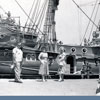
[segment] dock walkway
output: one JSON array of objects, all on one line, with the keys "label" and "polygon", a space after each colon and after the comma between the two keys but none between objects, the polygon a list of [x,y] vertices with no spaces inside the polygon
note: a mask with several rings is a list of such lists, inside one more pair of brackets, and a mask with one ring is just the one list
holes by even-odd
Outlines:
[{"label": "dock walkway", "polygon": [[54,79],[52,80],[50,79],[46,82],[39,82],[38,80],[34,79],[22,79],[23,83],[21,84],[12,82],[10,82],[14,80],[12,79],[0,79],[0,96],[93,96],[97,95],[95,93],[97,86],[97,79],[67,79],[63,82],[59,82]]}]

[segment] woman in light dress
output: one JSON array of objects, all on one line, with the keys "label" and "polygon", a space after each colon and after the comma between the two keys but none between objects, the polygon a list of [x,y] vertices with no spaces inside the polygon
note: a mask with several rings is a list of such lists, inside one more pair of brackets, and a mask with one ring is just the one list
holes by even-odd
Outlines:
[{"label": "woman in light dress", "polygon": [[45,82],[46,80],[46,76],[50,75],[49,74],[48,61],[48,53],[46,52],[46,48],[44,48],[46,47],[42,48],[42,51],[39,55],[38,59],[39,59],[41,63],[39,71],[39,73],[42,77],[42,81]]},{"label": "woman in light dress", "polygon": [[57,58],[57,62],[59,66],[58,71],[59,76],[59,80],[57,81],[61,82],[64,81],[64,74],[68,73],[67,72],[67,65],[65,61],[66,57],[66,55],[64,47],[60,47],[59,51],[60,53]]}]

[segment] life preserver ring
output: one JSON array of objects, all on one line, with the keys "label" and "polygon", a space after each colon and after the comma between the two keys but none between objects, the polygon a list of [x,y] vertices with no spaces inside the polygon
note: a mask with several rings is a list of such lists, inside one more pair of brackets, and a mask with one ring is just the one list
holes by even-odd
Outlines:
[{"label": "life preserver ring", "polygon": [[26,61],[35,61],[36,59],[36,54],[27,54],[26,57]]}]

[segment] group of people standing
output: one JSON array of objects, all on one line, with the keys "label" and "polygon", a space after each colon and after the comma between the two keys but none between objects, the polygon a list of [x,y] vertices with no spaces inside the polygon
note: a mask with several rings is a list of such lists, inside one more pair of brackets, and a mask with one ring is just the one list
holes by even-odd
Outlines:
[{"label": "group of people standing", "polygon": [[[23,51],[21,49],[21,43],[20,43],[17,45],[16,46],[13,50],[12,52],[13,54],[13,67],[15,75],[15,82],[19,83],[23,83],[22,82],[20,78],[21,72],[21,68],[23,60]],[[44,48],[43,46],[42,51],[39,55],[38,58],[41,63],[40,66],[39,73],[42,77],[42,80],[43,82],[47,81],[46,78],[49,74],[49,66],[48,55],[47,51],[45,47]],[[57,62],[59,67],[58,68],[59,80],[58,81],[60,82],[64,81],[64,73],[66,73],[66,68],[67,70],[66,66],[66,62],[65,61],[66,55],[64,47],[61,47],[59,50],[59,54],[57,58]]]},{"label": "group of people standing", "polygon": [[[39,55],[38,59],[39,59],[41,63],[40,67],[39,74],[42,75],[42,81],[46,81],[46,76],[50,75],[49,74],[49,70],[48,61],[48,54],[46,48],[44,48],[46,47],[42,48],[42,51]],[[65,61],[66,55],[64,47],[61,47],[59,50],[60,53],[57,58],[57,62],[59,67],[58,68],[59,80],[57,81],[61,82],[64,81],[64,75],[66,72],[66,68],[67,70],[66,66],[66,62]]]},{"label": "group of people standing", "polygon": [[[15,75],[15,79],[14,82],[21,83],[22,83],[21,79],[20,78],[22,68],[21,70],[21,68],[23,60],[23,51],[21,49],[21,43],[20,43],[18,44],[17,44],[15,48],[14,48],[12,52],[13,54],[13,62],[12,67],[14,70]],[[38,59],[39,59],[41,63],[39,71],[39,73],[42,77],[42,81],[44,82],[47,81],[46,78],[49,74],[49,68],[48,59],[48,55],[47,51],[45,47],[43,47],[42,50],[43,51],[39,54]],[[59,80],[57,81],[61,82],[64,81],[64,74],[67,73],[67,65],[65,61],[66,57],[66,55],[64,47],[61,47],[59,50],[59,54],[57,58],[57,62],[59,67],[58,68]],[[85,61],[83,67],[82,71],[82,75],[85,75],[84,74],[84,69],[87,64],[88,68],[90,68],[88,64],[89,63]],[[98,89],[97,87],[96,94],[100,95],[98,94],[100,94],[100,81],[99,79]],[[88,73],[90,69],[87,69],[87,71]],[[89,74],[89,72],[87,75],[88,78]],[[83,77],[85,76],[81,76]]]}]

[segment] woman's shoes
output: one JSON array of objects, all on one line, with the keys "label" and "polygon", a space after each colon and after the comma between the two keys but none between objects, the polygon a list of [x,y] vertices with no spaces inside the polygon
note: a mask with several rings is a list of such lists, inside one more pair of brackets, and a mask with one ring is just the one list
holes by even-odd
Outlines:
[{"label": "woman's shoes", "polygon": [[45,82],[48,80],[44,79],[41,81]]},{"label": "woman's shoes", "polygon": [[58,82],[63,82],[65,80],[63,79],[59,79]]},{"label": "woman's shoes", "polygon": [[41,80],[37,80],[37,82],[46,82],[48,80],[44,79],[39,79]]},{"label": "woman's shoes", "polygon": [[24,83],[22,81],[18,81],[14,80],[14,82],[19,83]]}]

